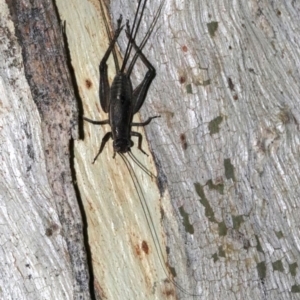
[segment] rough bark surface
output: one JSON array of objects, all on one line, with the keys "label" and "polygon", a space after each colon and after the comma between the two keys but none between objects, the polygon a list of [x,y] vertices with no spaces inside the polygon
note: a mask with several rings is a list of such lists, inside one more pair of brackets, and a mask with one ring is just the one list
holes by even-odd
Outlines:
[{"label": "rough bark surface", "polygon": [[[153,154],[154,162],[133,150],[140,160],[153,171],[155,162],[158,171],[159,187],[138,168],[134,168],[141,186],[138,195],[121,158],[112,159],[112,146],[108,145],[95,164],[91,164],[108,127],[85,125],[85,139],[75,143],[75,159],[76,175],[89,226],[89,239],[94,270],[96,293],[108,299],[299,299],[300,287],[299,259],[300,255],[299,228],[299,126],[300,118],[299,107],[299,41],[300,7],[297,1],[196,1],[166,0],[155,30],[144,51],[157,70],[157,76],[141,109],[142,119],[159,114],[163,117],[146,127],[147,137]],[[4,299],[71,299],[82,294],[88,298],[86,269],[80,218],[73,190],[62,185],[62,181],[71,187],[71,174],[67,166],[73,106],[65,106],[57,99],[70,100],[69,80],[63,76],[56,84],[58,74],[48,77],[36,68],[29,74],[25,55],[25,70],[30,89],[17,72],[23,72],[19,45],[12,36],[14,30],[11,22],[6,23],[9,11],[1,9],[1,84],[1,183],[1,252],[1,292]],[[108,46],[98,0],[60,1],[56,2],[61,19],[66,21],[71,56],[85,115],[97,121],[108,118],[101,111],[98,95],[99,63]],[[16,1],[26,5],[27,16],[35,25],[16,27],[19,32],[26,31],[32,39],[41,29],[50,40],[58,36],[37,20],[40,15],[48,16],[49,7],[24,1]],[[137,1],[112,0],[110,6],[114,25],[121,12],[124,18],[132,19]],[[164,256],[159,258],[139,201],[147,201]],[[33,51],[42,44],[52,55],[46,65],[50,76],[54,67],[65,68],[56,51],[41,39],[24,47]],[[160,3],[149,1],[138,40],[142,39]],[[135,84],[141,81],[146,70],[139,61],[133,79]],[[166,270],[185,291],[167,282]],[[45,96],[45,80],[49,80],[54,91]],[[122,54],[127,39],[123,33],[119,40]],[[24,101],[32,95],[36,104]],[[37,50],[33,58],[43,61]],[[110,65],[110,80],[114,75],[114,68]],[[16,13],[14,19],[24,22]],[[61,225],[64,233],[58,233]]]},{"label": "rough bark surface", "polygon": [[1,1],[1,68],[1,127],[2,131],[1,152],[2,157],[1,172],[1,212],[2,216],[1,293],[1,299],[90,299],[89,277],[83,238],[82,221],[72,181],[70,151],[71,138],[77,138],[76,129],[77,115],[76,102],[67,64],[66,54],[63,44],[63,35],[53,1],[25,1]]},{"label": "rough bark surface", "polygon": [[[168,234],[169,262],[176,270],[178,282],[184,286],[188,281],[195,294],[200,294],[199,299],[298,299],[300,290],[299,261],[299,145],[299,34],[300,8],[298,2],[266,1],[166,1],[161,28],[155,36],[149,55],[156,63],[159,80],[155,81],[142,114],[159,113],[165,116],[159,124],[159,129],[149,126],[147,130],[149,141],[167,179],[171,200],[179,222],[188,269],[181,268],[177,242],[168,226],[169,219],[164,219]],[[179,299],[192,299],[180,293]],[[125,6],[120,9],[126,15]]]}]

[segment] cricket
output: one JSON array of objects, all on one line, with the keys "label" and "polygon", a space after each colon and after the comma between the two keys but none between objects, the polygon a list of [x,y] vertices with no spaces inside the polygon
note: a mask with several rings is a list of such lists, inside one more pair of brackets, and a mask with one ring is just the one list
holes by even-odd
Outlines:
[{"label": "cricket", "polygon": [[[127,21],[125,30],[128,42],[123,62],[120,69],[116,54],[115,44],[119,36],[125,25],[122,25],[122,14],[117,22],[117,28],[113,36],[110,35],[107,22],[105,23],[110,42],[109,46],[104,56],[101,61],[99,66],[100,80],[99,95],[101,107],[105,113],[108,113],[108,120],[96,121],[83,117],[84,120],[96,125],[104,125],[109,124],[112,131],[107,133],[103,138],[100,148],[92,163],[94,163],[103,150],[108,140],[111,138],[113,139],[114,158],[116,153],[121,154],[129,152],[133,144],[131,137],[135,135],[138,139],[138,149],[146,154],[142,149],[142,134],[131,130],[132,126],[145,126],[149,124],[151,120],[160,116],[150,117],[147,121],[140,123],[136,123],[132,122],[134,114],[138,112],[145,100],[149,88],[156,75],[156,70],[145,56],[142,51],[153,30],[162,9],[163,1],[160,5],[153,21],[141,44],[138,47],[135,40],[141,22],[147,1],[139,1],[132,28],[130,28],[129,20]],[[133,90],[132,83],[130,77],[137,59],[139,57],[148,69],[148,70],[142,82]],[[110,87],[109,85],[107,68],[107,60],[112,52],[116,71],[116,75]],[[126,67],[132,50],[133,47],[136,52],[128,67]],[[102,4],[100,9],[103,11]]]}]

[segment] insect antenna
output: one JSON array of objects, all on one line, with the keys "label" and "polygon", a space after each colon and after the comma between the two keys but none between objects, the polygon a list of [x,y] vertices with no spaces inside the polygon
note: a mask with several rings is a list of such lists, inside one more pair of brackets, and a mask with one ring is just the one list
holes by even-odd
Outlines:
[{"label": "insect antenna", "polygon": [[154,243],[157,255],[163,270],[168,280],[183,293],[190,296],[198,296],[200,295],[190,293],[181,286],[173,279],[170,276],[165,266],[165,263],[163,257],[164,257],[162,249],[160,245],[158,235],[154,227],[154,222],[151,216],[151,214],[144,195],[140,184],[136,175],[128,159],[124,154],[120,153],[118,153],[125,164],[134,185],[136,191],[138,195],[139,200],[142,207],[147,224],[150,231],[151,236]]},{"label": "insect antenna", "polygon": [[[102,3],[102,1],[100,0],[100,7],[101,13],[103,17],[106,31],[109,41],[110,45],[111,43],[113,38],[107,20]],[[116,70],[116,73],[119,73],[120,69],[118,60],[116,52],[115,45],[112,50],[113,58]],[[121,16],[118,20],[118,22],[121,22]]]},{"label": "insect antenna", "polygon": [[[135,39],[141,22],[144,12],[147,1],[147,0],[144,1],[140,14],[139,19],[138,17],[140,8],[142,1],[143,0],[139,0],[137,9],[135,15],[133,24],[131,30],[131,36]],[[124,72],[125,68],[131,52],[133,46],[132,45],[129,40],[128,42],[125,53],[123,63],[121,68],[121,72]],[[127,25],[129,26],[129,21],[127,21]]]},{"label": "insect antenna", "polygon": [[129,151],[128,154],[130,157],[140,168],[142,170],[151,178],[158,178],[149,170],[135,157],[131,151]]},{"label": "insect antenna", "polygon": [[[152,33],[155,26],[160,15],[164,1],[162,1],[151,24],[139,47],[139,50],[142,51],[149,38]],[[126,72],[130,75],[137,59],[139,55],[140,54],[136,52],[128,68],[128,72]],[[135,40],[135,37],[134,38]]]}]

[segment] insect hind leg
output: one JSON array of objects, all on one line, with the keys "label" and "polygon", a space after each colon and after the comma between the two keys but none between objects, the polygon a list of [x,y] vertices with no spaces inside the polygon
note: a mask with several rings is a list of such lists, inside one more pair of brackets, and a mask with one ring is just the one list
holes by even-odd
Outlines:
[{"label": "insect hind leg", "polygon": [[[133,92],[133,114],[134,114],[139,111],[144,102],[149,88],[152,82],[156,75],[156,70],[143,53],[140,47],[137,46],[135,41],[131,36],[129,23],[127,21],[126,26],[126,34],[129,41],[132,45],[136,51],[136,55],[137,54],[148,69],[148,70],[142,82],[137,86]],[[127,75],[130,76],[130,75],[135,64],[135,60],[134,58],[128,69]]]},{"label": "insect hind leg", "polygon": [[[120,15],[120,17],[117,22],[117,29],[114,34],[113,38],[110,41],[110,42],[109,46],[100,63],[99,68],[100,77],[99,92],[100,103],[102,108],[105,113],[108,113],[109,109],[109,104],[110,100],[109,98],[110,92],[110,88],[108,78],[108,71],[107,61],[110,55],[114,50],[115,44],[124,26],[124,24],[122,27],[122,15]],[[119,66],[116,60],[115,59],[115,64],[116,70],[118,73],[119,69]]]}]

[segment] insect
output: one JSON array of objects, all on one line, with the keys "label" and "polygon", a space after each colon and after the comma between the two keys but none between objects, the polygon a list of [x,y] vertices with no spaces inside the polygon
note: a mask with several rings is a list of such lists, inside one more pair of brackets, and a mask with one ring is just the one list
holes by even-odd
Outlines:
[{"label": "insect", "polygon": [[[140,123],[136,123],[132,122],[134,114],[138,112],[145,100],[149,88],[156,75],[155,69],[143,53],[142,51],[154,28],[162,8],[163,2],[161,3],[149,29],[143,40],[139,46],[137,46],[135,40],[145,8],[147,1],[139,1],[137,10],[132,28],[131,29],[127,19],[125,31],[128,41],[124,59],[120,69],[115,50],[115,44],[124,26],[122,23],[122,14],[117,22],[117,29],[112,38],[109,33],[108,24],[105,23],[106,29],[110,39],[110,44],[105,54],[100,63],[99,69],[100,75],[100,83],[99,94],[101,107],[104,112],[108,113],[108,120],[97,121],[84,117],[82,118],[86,121],[96,125],[102,125],[109,124],[112,131],[105,134],[102,140],[100,148],[92,163],[94,163],[103,150],[108,140],[112,137],[113,143],[114,155],[129,152],[134,143],[130,140],[132,135],[138,137],[138,149],[146,154],[142,148],[142,134],[131,130],[131,126],[145,126],[149,124],[151,120],[160,116],[149,117],[147,121]],[[142,82],[133,90],[132,83],[130,77],[137,58],[140,58],[148,70]],[[116,75],[110,87],[108,82],[107,61],[111,53],[113,54],[116,71]],[[127,65],[133,47],[136,52],[127,68]],[[137,17],[141,6],[142,6],[139,19]],[[100,9],[103,11],[102,4]]]},{"label": "insect", "polygon": [[[99,95],[101,108],[108,114],[108,119],[100,121],[92,120],[86,117],[82,117],[86,121],[96,125],[110,125],[111,131],[105,134],[103,138],[99,149],[93,161],[94,164],[110,138],[113,140],[114,157],[118,154],[124,162],[129,172],[139,197],[152,238],[154,242],[160,263],[169,281],[186,294],[193,295],[189,293],[173,280],[166,269],[163,252],[159,244],[159,238],[153,226],[153,221],[139,182],[128,160],[124,154],[128,153],[135,163],[139,165],[149,176],[154,175],[138,162],[131,152],[132,145],[131,136],[138,137],[138,148],[141,152],[145,153],[142,148],[142,138],[141,134],[131,130],[132,126],[146,126],[155,118],[160,116],[149,117],[145,122],[137,123],[133,122],[133,116],[139,111],[145,100],[149,88],[156,75],[155,69],[143,53],[143,49],[147,42],[153,30],[161,12],[164,2],[162,1],[149,28],[142,41],[138,46],[136,43],[136,38],[144,12],[148,0],[139,0],[132,27],[131,28],[128,20],[124,26],[122,23],[122,15],[117,21],[117,28],[113,35],[110,34],[109,27],[107,22],[104,18],[106,30],[110,41],[108,48],[99,65],[100,81]],[[130,76],[139,57],[148,69],[144,78],[140,84],[133,90]],[[115,47],[118,38],[124,27],[128,42],[125,53],[123,62],[120,68],[117,58]],[[113,55],[116,73],[111,86],[109,86],[107,68],[107,62],[110,55]],[[135,52],[131,60],[129,59],[133,48]],[[104,15],[102,4],[100,3],[102,14]]]}]

